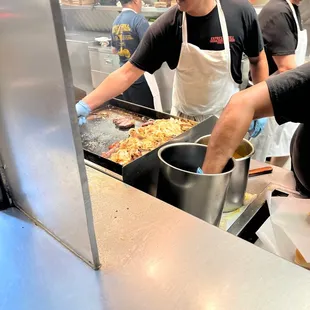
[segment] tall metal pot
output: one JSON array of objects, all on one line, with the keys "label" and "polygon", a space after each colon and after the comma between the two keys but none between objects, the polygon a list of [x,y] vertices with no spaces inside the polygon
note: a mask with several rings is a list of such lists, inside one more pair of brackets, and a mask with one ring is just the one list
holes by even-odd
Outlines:
[{"label": "tall metal pot", "polygon": [[165,146],[159,150],[158,154],[160,161],[160,166],[158,184],[157,197],[162,200],[216,226],[219,225],[224,206],[227,190],[230,180],[231,175],[235,165],[233,158],[228,162],[223,173],[210,175],[206,174],[197,174],[195,170],[202,165],[207,150],[206,146],[193,143],[178,143]]},{"label": "tall metal pot", "polygon": [[[251,158],[254,153],[254,148],[252,144],[244,138],[242,142],[238,147],[235,152],[239,158],[235,158],[235,168],[232,174],[224,209],[224,212],[230,212],[235,210],[239,208],[243,205],[244,197],[246,190],[248,180],[248,176]],[[197,139],[196,143],[203,145],[208,145],[209,141],[211,135],[207,135]]]}]

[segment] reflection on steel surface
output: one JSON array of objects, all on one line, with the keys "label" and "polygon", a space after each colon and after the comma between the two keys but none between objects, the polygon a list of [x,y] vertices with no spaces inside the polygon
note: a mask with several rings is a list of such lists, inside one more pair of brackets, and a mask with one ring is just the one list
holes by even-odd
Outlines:
[{"label": "reflection on steel surface", "polygon": [[[194,310],[204,310],[208,309],[227,310],[309,310],[310,290],[309,292],[310,272],[285,261],[181,211],[88,167],[87,171],[90,187],[98,245],[103,266],[100,270],[95,272],[58,244],[43,231],[31,223],[16,210],[12,209],[0,213],[0,253],[6,253],[0,256],[0,310],[64,310]],[[14,248],[12,244],[20,244]]]},{"label": "reflection on steel surface", "polygon": [[74,105],[74,98],[71,74],[58,1],[41,1],[39,6],[37,0],[5,0],[5,10],[13,14],[14,18],[0,18],[0,71],[0,151],[3,162],[7,167],[6,171],[14,202],[30,216],[35,219],[63,243],[94,267],[98,267],[99,261],[92,220],[92,214],[82,150]]}]

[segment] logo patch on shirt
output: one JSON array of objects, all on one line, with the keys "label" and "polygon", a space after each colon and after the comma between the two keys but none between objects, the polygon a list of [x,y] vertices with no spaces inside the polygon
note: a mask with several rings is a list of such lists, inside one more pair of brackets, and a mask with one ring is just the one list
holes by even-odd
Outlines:
[{"label": "logo patch on shirt", "polygon": [[133,40],[133,38],[130,33],[132,31],[129,24],[119,24],[113,26],[112,31],[113,38],[115,41],[119,43],[119,47],[118,54],[119,56],[124,57],[128,59],[131,57],[131,53],[130,53],[129,49],[126,48],[126,45],[127,41]]},{"label": "logo patch on shirt", "polygon": [[[224,44],[223,37],[221,36],[219,37],[211,37],[210,42],[210,43],[219,44],[217,45],[222,45]],[[234,36],[229,36],[229,41],[230,43],[234,43],[236,41]]]}]

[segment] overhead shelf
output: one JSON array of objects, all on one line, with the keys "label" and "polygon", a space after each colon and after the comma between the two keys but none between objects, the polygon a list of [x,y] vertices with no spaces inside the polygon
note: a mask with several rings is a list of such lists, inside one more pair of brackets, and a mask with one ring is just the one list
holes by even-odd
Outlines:
[{"label": "overhead shelf", "polygon": [[[114,6],[93,5],[87,5],[73,6],[61,4],[62,9],[69,10],[97,10],[110,12],[112,11],[116,12],[120,12],[122,9],[122,7]],[[168,10],[168,8],[164,8],[146,7],[142,7],[142,13],[143,15],[152,13],[159,16]]]},{"label": "overhead shelf", "polygon": [[[61,5],[65,27],[67,31],[85,31],[106,32],[110,32],[114,21],[117,16],[121,12],[122,8],[117,6],[87,5],[73,6],[61,4]],[[143,7],[141,14],[148,19],[152,18],[155,19],[167,11],[170,8]],[[263,5],[254,6],[258,14],[261,9]]]}]

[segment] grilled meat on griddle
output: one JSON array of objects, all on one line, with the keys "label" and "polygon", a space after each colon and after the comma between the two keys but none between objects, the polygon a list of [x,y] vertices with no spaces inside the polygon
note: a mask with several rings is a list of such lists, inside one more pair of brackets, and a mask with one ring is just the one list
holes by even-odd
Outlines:
[{"label": "grilled meat on griddle", "polygon": [[114,119],[113,122],[119,129],[129,129],[135,127],[135,122],[133,118],[131,117],[122,117],[120,118]]},{"label": "grilled meat on griddle", "polygon": [[109,146],[109,151],[105,152],[104,152],[100,155],[104,158],[110,158],[111,155],[119,150],[120,143],[118,142],[117,142],[113,143],[113,144]]}]

